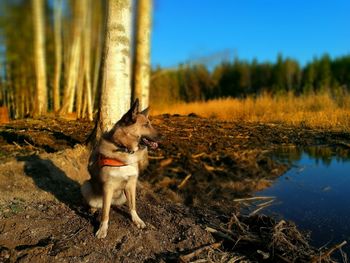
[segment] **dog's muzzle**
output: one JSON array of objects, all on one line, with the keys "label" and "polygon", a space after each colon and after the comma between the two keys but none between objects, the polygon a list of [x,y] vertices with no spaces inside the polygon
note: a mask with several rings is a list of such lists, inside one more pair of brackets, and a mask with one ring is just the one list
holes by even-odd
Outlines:
[{"label": "dog's muzzle", "polygon": [[154,150],[158,148],[158,144],[157,142],[150,139],[151,138],[142,137],[142,141],[145,145],[149,146],[152,150]]}]

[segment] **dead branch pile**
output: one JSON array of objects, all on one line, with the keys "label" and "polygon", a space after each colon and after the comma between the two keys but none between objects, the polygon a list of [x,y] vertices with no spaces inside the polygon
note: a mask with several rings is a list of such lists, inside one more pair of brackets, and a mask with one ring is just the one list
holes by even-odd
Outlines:
[{"label": "dead branch pile", "polygon": [[347,243],[343,242],[331,248],[319,250],[311,246],[306,235],[298,230],[294,223],[283,220],[278,221],[268,216],[255,214],[247,216],[233,214],[226,222],[218,221],[214,222],[206,221],[206,230],[211,233],[216,238],[216,243],[207,245],[180,257],[180,262],[283,262],[317,262],[321,263],[336,262],[332,257],[335,251],[341,250],[341,247]]}]

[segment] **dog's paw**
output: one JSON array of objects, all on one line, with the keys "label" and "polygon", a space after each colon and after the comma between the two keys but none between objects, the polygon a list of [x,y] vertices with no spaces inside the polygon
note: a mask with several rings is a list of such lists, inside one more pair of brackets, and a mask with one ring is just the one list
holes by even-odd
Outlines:
[{"label": "dog's paw", "polygon": [[101,222],[100,227],[96,233],[95,236],[99,239],[105,238],[107,236],[108,224],[104,223],[102,223]]},{"label": "dog's paw", "polygon": [[146,225],[140,218],[136,212],[137,211],[131,211],[132,220],[135,225],[140,229],[142,229],[146,227]]},{"label": "dog's paw", "polygon": [[138,228],[140,229],[144,229],[146,226],[146,225],[140,218],[136,220],[133,220],[133,221]]}]

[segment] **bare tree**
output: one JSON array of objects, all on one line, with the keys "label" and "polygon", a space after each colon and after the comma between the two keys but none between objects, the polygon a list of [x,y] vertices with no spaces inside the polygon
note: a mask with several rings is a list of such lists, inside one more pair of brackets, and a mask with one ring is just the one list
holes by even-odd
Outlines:
[{"label": "bare tree", "polygon": [[99,114],[96,133],[97,139],[104,132],[110,130],[114,125],[130,107],[131,90],[130,81],[130,75],[131,71],[130,64],[130,47],[131,25],[131,0],[107,0],[107,16],[106,35],[104,51],[103,64],[102,83],[100,101]]},{"label": "bare tree", "polygon": [[35,61],[36,83],[36,100],[34,114],[37,116],[45,114],[47,111],[47,92],[46,75],[45,52],[45,46],[44,23],[44,10],[43,12],[44,4],[44,0],[32,0],[33,19],[34,29],[34,52],[35,56],[34,61]]},{"label": "bare tree", "polygon": [[133,95],[134,99],[139,98],[141,108],[146,108],[149,104],[149,97],[150,75],[150,36],[151,32],[152,4],[152,0],[137,0],[136,26],[135,47],[134,61],[133,84]]},{"label": "bare tree", "polygon": [[91,35],[92,29],[92,21],[91,17],[92,9],[92,4],[91,0],[86,0],[86,7],[87,5],[86,14],[85,29],[83,33],[83,62],[84,72],[83,76],[84,80],[84,103],[85,107],[83,107],[83,118],[86,111],[88,119],[92,121],[93,117],[92,113],[93,109],[92,101],[91,86],[91,44],[90,44],[92,33]]},{"label": "bare tree", "polygon": [[98,85],[101,69],[101,62],[102,54],[104,46],[104,40],[105,26],[104,19],[106,8],[103,8],[103,4],[102,1],[92,1],[92,10],[95,11],[91,13],[92,26],[91,41],[93,44],[93,61],[92,65],[93,69],[92,78],[92,95],[91,93],[92,108],[94,108],[98,91],[97,87]]},{"label": "bare tree", "polygon": [[62,0],[55,0],[54,5],[54,30],[55,52],[55,67],[53,87],[53,108],[56,113],[60,108],[60,83],[62,63]]},{"label": "bare tree", "polygon": [[74,15],[73,26],[72,41],[70,47],[68,60],[67,65],[65,69],[67,70],[66,75],[66,80],[62,105],[60,112],[62,115],[73,112],[75,95],[79,77],[79,71],[81,60],[81,52],[82,32],[85,19],[84,14],[85,7],[85,3],[82,4],[81,1],[73,1],[73,11]]}]

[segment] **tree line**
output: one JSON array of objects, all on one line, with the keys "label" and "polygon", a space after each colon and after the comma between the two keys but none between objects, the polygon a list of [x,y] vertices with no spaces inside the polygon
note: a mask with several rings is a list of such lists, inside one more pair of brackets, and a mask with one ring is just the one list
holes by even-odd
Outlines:
[{"label": "tree line", "polygon": [[184,64],[175,69],[167,70],[159,67],[153,70],[152,74],[150,103],[160,103],[158,102],[169,103],[182,101],[187,102],[200,101],[218,98],[227,97],[243,98],[249,96],[256,96],[263,93],[268,93],[272,95],[277,95],[291,92],[296,95],[322,92],[327,91],[334,92],[350,92],[350,55],[340,57],[332,59],[326,54],[319,58],[315,58],[303,67],[300,64],[297,60],[278,55],[277,59],[275,63],[267,62],[259,62],[255,59],[251,61],[241,60],[236,58],[232,61],[225,61],[210,70],[203,64],[187,65]]}]

